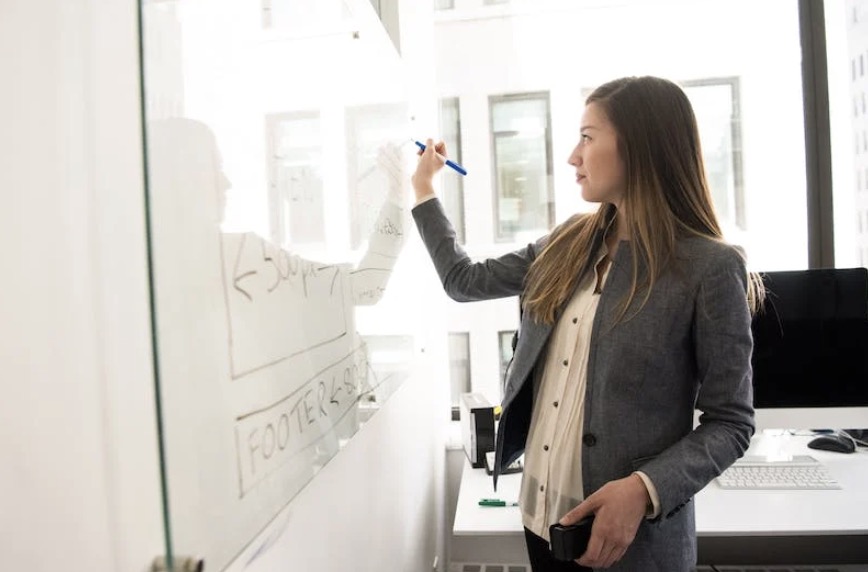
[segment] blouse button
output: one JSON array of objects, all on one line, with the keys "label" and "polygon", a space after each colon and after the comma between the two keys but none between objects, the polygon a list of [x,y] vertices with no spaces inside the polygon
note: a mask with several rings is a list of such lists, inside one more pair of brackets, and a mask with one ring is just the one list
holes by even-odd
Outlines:
[{"label": "blouse button", "polygon": [[568,360],[564,359],[566,360],[562,360],[564,361],[562,362],[564,366],[568,366]]},{"label": "blouse button", "polygon": [[544,445],[543,447],[544,451],[548,451],[549,450],[549,446],[548,445]]},{"label": "blouse button", "polygon": [[579,318],[575,317],[572,319],[572,323],[575,324],[577,323],[578,319]]},{"label": "blouse button", "polygon": [[585,445],[591,447],[595,445],[597,441],[595,435],[594,435],[590,433],[583,435],[583,436],[582,440]]},{"label": "blouse button", "polygon": [[554,401],[553,404],[554,407],[557,408],[559,404],[559,402],[558,401]]}]

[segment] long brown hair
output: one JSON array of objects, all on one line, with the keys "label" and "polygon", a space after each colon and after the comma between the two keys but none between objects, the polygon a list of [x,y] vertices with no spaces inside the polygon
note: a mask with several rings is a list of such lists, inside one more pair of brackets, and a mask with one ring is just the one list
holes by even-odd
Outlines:
[{"label": "long brown hair", "polygon": [[[622,319],[633,300],[640,292],[644,294],[640,309],[647,300],[656,281],[672,260],[677,239],[686,236],[699,236],[722,241],[722,232],[714,210],[703,161],[697,124],[692,107],[683,90],[673,82],[660,78],[645,76],[616,79],[595,89],[586,100],[586,105],[595,104],[611,122],[617,134],[617,150],[625,165],[626,187],[622,201],[634,254],[631,290],[623,301],[617,320]],[[605,235],[617,224],[615,204],[605,203],[593,213],[574,216],[553,231],[549,242],[531,266],[527,278],[524,299],[525,308],[536,321],[553,324],[558,310],[572,293],[577,279],[586,272]],[[748,277],[748,300],[752,313],[761,305],[763,294],[760,278],[751,272]]]}]

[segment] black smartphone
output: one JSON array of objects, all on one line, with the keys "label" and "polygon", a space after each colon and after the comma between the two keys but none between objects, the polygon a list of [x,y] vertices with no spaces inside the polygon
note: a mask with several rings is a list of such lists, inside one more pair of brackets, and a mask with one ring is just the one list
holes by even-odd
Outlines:
[{"label": "black smartphone", "polygon": [[574,524],[566,526],[556,523],[550,526],[550,542],[551,548],[554,558],[564,561],[569,561],[577,559],[586,551],[588,542],[590,538],[594,517],[590,516]]}]

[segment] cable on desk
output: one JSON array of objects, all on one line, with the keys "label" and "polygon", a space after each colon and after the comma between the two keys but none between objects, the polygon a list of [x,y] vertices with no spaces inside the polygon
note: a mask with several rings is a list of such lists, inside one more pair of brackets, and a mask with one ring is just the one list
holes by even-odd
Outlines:
[{"label": "cable on desk", "polygon": [[857,445],[863,447],[868,447],[868,443],[862,438],[861,431],[857,433],[851,430],[841,430],[840,432],[848,437]]}]

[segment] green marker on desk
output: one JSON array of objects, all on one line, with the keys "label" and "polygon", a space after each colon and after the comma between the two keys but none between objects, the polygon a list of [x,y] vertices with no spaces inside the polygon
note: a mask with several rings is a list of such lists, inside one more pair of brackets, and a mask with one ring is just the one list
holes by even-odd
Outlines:
[{"label": "green marker on desk", "polygon": [[492,498],[484,498],[479,501],[479,506],[499,507],[510,506],[519,506],[518,502],[508,502],[504,500],[500,499]]}]

